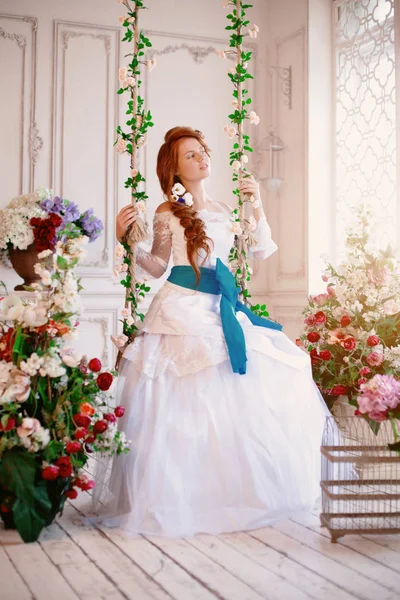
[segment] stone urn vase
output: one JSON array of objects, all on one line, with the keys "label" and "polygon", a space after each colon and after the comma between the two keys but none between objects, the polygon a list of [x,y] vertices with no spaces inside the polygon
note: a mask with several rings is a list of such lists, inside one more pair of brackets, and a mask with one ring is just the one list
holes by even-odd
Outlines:
[{"label": "stone urn vase", "polygon": [[23,290],[24,292],[25,286],[30,286],[41,279],[39,275],[34,272],[34,265],[39,262],[38,255],[40,253],[36,248],[35,244],[31,244],[24,251],[17,248],[11,248],[9,251],[9,259],[16,273],[23,279],[23,283],[14,287],[14,290],[18,291]]}]

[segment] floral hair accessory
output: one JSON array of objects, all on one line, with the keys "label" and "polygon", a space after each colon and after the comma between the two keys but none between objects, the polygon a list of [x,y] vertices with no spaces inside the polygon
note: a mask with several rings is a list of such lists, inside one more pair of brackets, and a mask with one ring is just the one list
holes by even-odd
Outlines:
[{"label": "floral hair accessory", "polygon": [[173,187],[171,191],[171,202],[177,202],[191,206],[193,205],[193,198],[191,194],[185,190],[184,186],[180,183],[176,183]]}]

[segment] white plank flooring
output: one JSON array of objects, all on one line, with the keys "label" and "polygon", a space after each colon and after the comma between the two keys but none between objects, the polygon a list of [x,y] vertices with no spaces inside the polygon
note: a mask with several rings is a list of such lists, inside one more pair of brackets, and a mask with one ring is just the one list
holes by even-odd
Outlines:
[{"label": "white plank flooring", "polygon": [[89,528],[78,524],[75,519],[86,512],[89,497],[83,493],[79,499],[66,505],[63,516],[43,533],[38,543],[23,544],[16,532],[0,529],[0,600],[7,600],[232,600],[353,600],[398,600],[400,596],[400,535],[358,536],[349,534],[332,545],[328,532],[319,526],[318,509],[300,519],[287,520],[272,527],[245,533],[226,534],[218,536],[201,535],[183,540],[150,537],[126,538],[116,529]]}]

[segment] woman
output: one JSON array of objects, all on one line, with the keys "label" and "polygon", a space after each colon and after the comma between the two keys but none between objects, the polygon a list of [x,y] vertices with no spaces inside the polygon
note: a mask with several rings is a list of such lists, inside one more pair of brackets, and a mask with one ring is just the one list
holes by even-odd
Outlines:
[{"label": "woman", "polygon": [[[119,373],[118,401],[126,407],[121,425],[131,441],[131,452],[115,460],[109,486],[113,496],[108,524],[123,525],[129,532],[179,537],[202,533],[217,533],[260,528],[302,510],[311,509],[319,493],[320,445],[326,410],[324,403],[312,379],[309,357],[285,336],[275,322],[264,320],[263,326],[254,325],[246,312],[234,312],[224,294],[219,294],[220,277],[234,279],[226,267],[234,238],[230,207],[207,196],[204,183],[210,172],[210,151],[201,133],[190,128],[177,127],[168,131],[158,155],[157,172],[162,190],[167,200],[158,207],[154,220],[154,239],[151,252],[138,249],[137,262],[150,276],[159,277],[166,271],[172,251],[175,266],[169,279],[153,299],[139,336],[125,350]],[[255,238],[259,241],[250,255],[263,260],[277,250],[263,211],[258,184],[251,176],[240,184],[241,191],[254,196]],[[137,216],[136,208],[129,205],[120,211],[115,228],[120,241]],[[211,293],[204,282],[213,286]]]}]

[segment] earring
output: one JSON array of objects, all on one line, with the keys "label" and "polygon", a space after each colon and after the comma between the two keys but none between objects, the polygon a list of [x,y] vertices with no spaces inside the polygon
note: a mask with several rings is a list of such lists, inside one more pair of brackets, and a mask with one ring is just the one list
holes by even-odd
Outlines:
[{"label": "earring", "polygon": [[191,194],[185,190],[184,186],[180,183],[176,183],[173,187],[171,191],[171,202],[178,202],[184,204],[188,206],[192,206],[194,202]]}]

